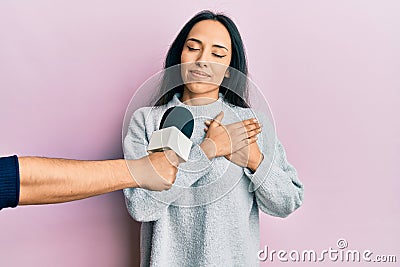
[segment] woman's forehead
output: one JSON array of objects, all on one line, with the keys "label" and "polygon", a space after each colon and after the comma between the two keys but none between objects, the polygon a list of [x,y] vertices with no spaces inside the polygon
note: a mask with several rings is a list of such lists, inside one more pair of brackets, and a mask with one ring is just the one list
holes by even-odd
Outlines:
[{"label": "woman's forehead", "polygon": [[217,21],[213,20],[204,20],[195,24],[189,33],[187,39],[193,38],[199,40],[204,43],[211,43],[211,45],[217,44],[218,45],[222,45],[229,48],[231,43],[231,39],[228,31],[223,24]]}]

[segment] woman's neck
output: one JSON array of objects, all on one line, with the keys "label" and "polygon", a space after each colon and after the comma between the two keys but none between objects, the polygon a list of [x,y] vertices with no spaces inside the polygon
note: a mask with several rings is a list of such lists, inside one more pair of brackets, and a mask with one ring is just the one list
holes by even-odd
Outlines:
[{"label": "woman's neck", "polygon": [[194,106],[206,105],[214,102],[218,100],[219,96],[219,90],[215,90],[210,92],[204,93],[194,93],[185,88],[184,87],[183,93],[180,101],[187,105]]}]

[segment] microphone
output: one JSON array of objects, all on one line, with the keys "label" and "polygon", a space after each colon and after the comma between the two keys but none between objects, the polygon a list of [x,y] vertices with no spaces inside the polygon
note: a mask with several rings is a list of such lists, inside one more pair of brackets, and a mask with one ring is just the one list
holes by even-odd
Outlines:
[{"label": "microphone", "polygon": [[194,121],[192,113],[187,109],[183,107],[179,106],[174,106],[166,110],[162,117],[160,125],[159,130],[153,132],[151,136],[147,151],[150,153],[162,151],[167,150],[173,150],[182,160],[187,161],[188,159],[192,144],[190,138],[193,132],[194,125]]}]

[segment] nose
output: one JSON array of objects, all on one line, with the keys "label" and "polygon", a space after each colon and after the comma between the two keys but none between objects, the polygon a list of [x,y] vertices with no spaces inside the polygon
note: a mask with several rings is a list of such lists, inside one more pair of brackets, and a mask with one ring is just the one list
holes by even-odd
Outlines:
[{"label": "nose", "polygon": [[199,56],[196,61],[196,66],[201,67],[208,67],[210,62],[210,59],[208,55],[209,53],[207,51],[203,50],[199,55]]}]

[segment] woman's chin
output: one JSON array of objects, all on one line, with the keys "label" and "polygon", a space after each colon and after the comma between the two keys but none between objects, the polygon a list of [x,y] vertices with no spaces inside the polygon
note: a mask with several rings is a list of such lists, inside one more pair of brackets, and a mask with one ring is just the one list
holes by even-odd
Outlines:
[{"label": "woman's chin", "polygon": [[214,85],[209,84],[205,83],[191,83],[193,84],[186,85],[185,88],[187,90],[192,94],[207,95],[218,94],[219,88]]}]

